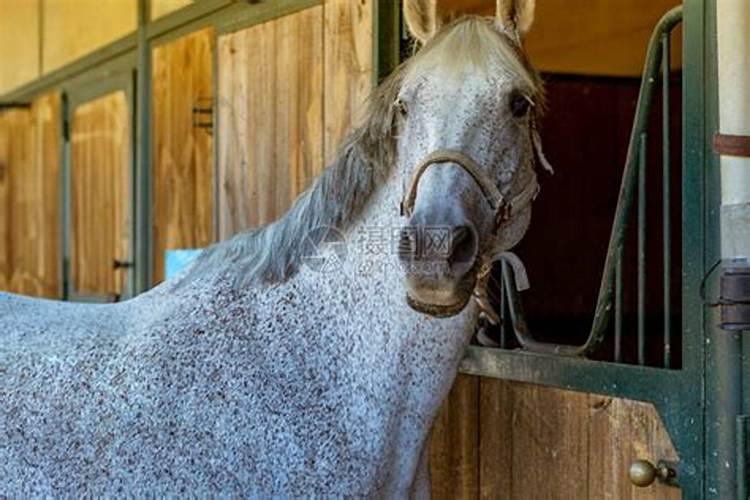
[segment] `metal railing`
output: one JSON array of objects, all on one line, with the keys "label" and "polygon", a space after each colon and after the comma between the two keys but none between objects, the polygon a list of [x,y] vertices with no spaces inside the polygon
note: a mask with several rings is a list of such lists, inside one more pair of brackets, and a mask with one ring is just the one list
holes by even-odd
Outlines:
[{"label": "metal railing", "polygon": [[504,321],[501,327],[500,348],[506,347],[509,324],[521,348],[537,353],[564,356],[589,356],[596,352],[604,340],[614,313],[614,361],[623,362],[623,249],[633,204],[637,194],[637,363],[642,365],[646,364],[646,234],[647,224],[646,209],[647,131],[653,101],[661,71],[662,107],[662,207],[663,329],[663,367],[672,367],[671,308],[671,240],[670,183],[671,169],[670,146],[670,34],[682,20],[682,7],[676,7],[665,14],[657,24],[649,42],[629,144],[613,223],[591,328],[585,343],[577,345],[542,342],[534,338],[525,319],[521,299],[515,285],[514,274],[507,263],[502,261],[500,301],[501,316],[509,316],[510,321]]}]

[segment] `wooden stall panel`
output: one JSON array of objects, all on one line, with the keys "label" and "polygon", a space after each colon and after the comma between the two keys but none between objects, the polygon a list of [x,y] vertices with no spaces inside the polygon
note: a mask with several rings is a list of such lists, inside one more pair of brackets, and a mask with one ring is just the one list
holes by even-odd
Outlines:
[{"label": "wooden stall panel", "polygon": [[59,217],[60,161],[60,99],[56,93],[35,99],[29,110],[15,110],[0,114],[0,289],[28,295],[56,298],[60,296],[60,221]]},{"label": "wooden stall panel", "polygon": [[114,269],[115,260],[127,262],[131,257],[131,179],[130,128],[127,98],[124,92],[118,91],[84,104],[76,108],[72,118],[71,135],[71,280],[74,291],[79,294],[105,296],[111,299],[120,296],[125,290],[127,275],[126,269]]},{"label": "wooden stall panel", "polygon": [[366,100],[373,88],[373,23],[372,18],[373,0],[328,0],[324,5],[325,12],[324,39],[325,83],[324,89],[325,145],[324,159],[327,163],[335,158],[340,144],[353,127],[357,125],[364,108]]},{"label": "wooden stall panel", "polygon": [[16,216],[20,212],[22,199],[17,195],[19,188],[23,187],[21,180],[23,173],[32,167],[32,145],[31,124],[32,120],[30,111],[20,109],[7,111],[0,114],[0,284],[3,290],[16,291],[15,286],[18,280],[14,280],[16,269],[15,255],[20,248],[20,242],[16,241],[17,229]]},{"label": "wooden stall panel", "polygon": [[430,447],[430,475],[432,491],[432,497],[436,499],[477,498],[479,494],[479,421],[478,417],[479,403],[479,378],[466,375],[459,375],[437,417],[432,430]]},{"label": "wooden stall panel", "polygon": [[557,499],[623,500],[632,499],[681,499],[681,489],[658,484],[643,489],[632,486],[628,478],[629,465],[636,459],[646,459],[656,464],[661,459],[676,462],[678,458],[672,443],[653,405],[640,402],[495,379],[482,379],[479,401],[479,413],[477,494],[459,489],[446,480],[439,487],[437,498],[468,498]]},{"label": "wooden stall panel", "polygon": [[265,224],[284,214],[297,195],[304,190],[321,171],[325,163],[334,158],[339,144],[357,122],[357,116],[372,88],[373,78],[372,0],[327,0],[324,4],[238,32],[222,36],[219,40],[219,87],[218,106],[219,124],[218,207],[219,237],[223,239],[240,230]]},{"label": "wooden stall panel", "polygon": [[219,38],[219,135],[222,139],[219,151],[219,237],[225,238],[241,230],[270,222],[284,213],[294,199],[322,169],[323,159],[323,6],[318,6]]},{"label": "wooden stall panel", "polygon": [[[671,8],[682,3],[680,0],[543,0],[536,3],[535,22],[525,41],[526,50],[535,66],[542,71],[575,74],[617,76],[639,76],[642,70],[647,44],[652,31],[659,18]],[[435,0],[442,16],[453,17],[467,13],[494,16],[496,0]],[[673,68],[681,67],[681,36],[679,32],[673,39],[672,56]]]},{"label": "wooden stall panel", "polygon": [[206,29],[157,47],[153,50],[153,151],[154,281],[158,282],[164,279],[164,253],[168,249],[205,247],[213,241],[213,169],[212,154],[213,142],[210,128],[206,128],[212,121],[213,29]]}]

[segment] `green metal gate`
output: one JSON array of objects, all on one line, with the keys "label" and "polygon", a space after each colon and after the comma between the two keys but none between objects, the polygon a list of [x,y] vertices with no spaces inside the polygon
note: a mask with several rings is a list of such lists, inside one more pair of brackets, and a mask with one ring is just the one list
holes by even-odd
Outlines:
[{"label": "green metal gate", "polygon": [[[620,192],[598,296],[587,341],[581,345],[559,345],[540,342],[529,332],[510,269],[502,269],[502,312],[518,350],[470,346],[461,367],[463,373],[614,396],[654,403],[679,453],[680,463],[664,465],[663,472],[675,474],[663,479],[681,486],[685,498],[746,498],[744,460],[744,426],[739,341],[719,328],[718,311],[701,297],[717,297],[719,292],[714,270],[720,258],[718,229],[719,187],[718,160],[710,148],[710,138],[717,129],[716,35],[716,1],[689,0],[666,14],[656,26],[649,45]],[[663,289],[658,296],[646,296],[646,154],[647,132],[653,96],[662,89],[662,194],[663,213],[662,255]],[[681,178],[682,242],[670,242],[670,225],[674,223],[669,210],[669,179],[673,168],[669,152],[669,66],[670,32],[683,22],[683,156]],[[637,224],[637,325],[630,331],[624,331],[622,319],[622,258],[628,223]],[[670,273],[682,273],[682,315],[678,338],[673,338],[670,309]],[[663,300],[664,313],[660,336],[646,336],[646,300]],[[631,334],[637,336],[637,362],[626,364],[622,356],[623,337]],[[660,339],[663,356],[658,366],[646,366],[646,347],[656,338]],[[670,256],[671,245],[681,245],[682,269],[673,269]],[[615,346],[603,362],[588,359],[595,352],[599,359],[605,337]],[[671,355],[675,342],[681,342],[682,362],[677,367]]]}]

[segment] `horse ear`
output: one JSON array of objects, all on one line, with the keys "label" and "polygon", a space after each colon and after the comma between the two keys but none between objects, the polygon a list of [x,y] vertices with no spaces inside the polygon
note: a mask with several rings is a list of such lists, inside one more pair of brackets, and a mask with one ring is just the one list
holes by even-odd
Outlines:
[{"label": "horse ear", "polygon": [[436,0],[405,0],[403,6],[404,17],[409,31],[419,42],[423,44],[433,36],[437,30],[438,26]]},{"label": "horse ear", "polygon": [[497,0],[496,7],[497,22],[503,30],[515,33],[520,37],[526,34],[533,24],[536,0]]}]

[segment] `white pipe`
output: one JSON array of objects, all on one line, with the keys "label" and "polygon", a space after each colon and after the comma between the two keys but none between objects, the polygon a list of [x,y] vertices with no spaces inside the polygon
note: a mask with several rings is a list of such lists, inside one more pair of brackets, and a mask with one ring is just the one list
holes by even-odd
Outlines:
[{"label": "white pipe", "polygon": [[[725,134],[750,136],[750,0],[719,0],[717,4],[719,102],[720,132]],[[750,259],[750,159],[723,155],[721,159],[721,209],[722,259]]]}]

